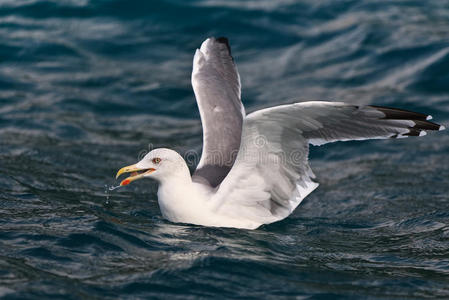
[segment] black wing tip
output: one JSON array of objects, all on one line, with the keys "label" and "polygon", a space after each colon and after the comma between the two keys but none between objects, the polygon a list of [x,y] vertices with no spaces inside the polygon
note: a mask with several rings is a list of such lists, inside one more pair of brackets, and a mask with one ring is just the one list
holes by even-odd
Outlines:
[{"label": "black wing tip", "polygon": [[[432,116],[421,113],[400,109],[389,107],[383,106],[369,105],[369,107],[373,108],[381,112],[385,115],[382,119],[393,120],[409,120],[414,121],[415,125],[409,129],[415,129],[409,134],[403,134],[406,135],[419,135],[420,132],[424,130],[440,131],[446,128],[442,125],[441,125],[428,121],[432,119]],[[419,130],[419,132],[414,131]]]},{"label": "black wing tip", "polygon": [[392,138],[401,138],[411,136],[423,136],[427,135],[427,130],[436,131],[441,131],[446,129],[445,126],[430,122],[426,121],[414,120],[412,121],[415,122],[415,126],[407,128],[410,130],[406,133],[400,134],[395,134],[389,137]]},{"label": "black wing tip", "polygon": [[431,130],[436,131],[445,129],[444,128],[444,126],[428,121],[417,120],[413,120],[413,121],[415,124],[416,125],[412,128],[423,130]]},{"label": "black wing tip", "polygon": [[383,106],[369,105],[369,107],[373,108],[385,114],[384,120],[385,119],[407,120],[417,120],[426,121],[431,119],[432,117],[428,115],[421,113],[391,107]]},{"label": "black wing tip", "polygon": [[427,133],[423,130],[415,128],[409,128],[409,132],[408,132],[402,135],[405,136],[421,136],[426,134]]},{"label": "black wing tip", "polygon": [[[442,125],[437,124],[432,122],[420,120],[411,120],[416,124],[412,127],[408,128],[409,132],[401,135],[404,136],[424,136],[426,135],[428,130],[431,131],[440,131],[445,129],[446,128]],[[394,137],[398,137],[397,135]]]},{"label": "black wing tip", "polygon": [[398,138],[412,136],[423,136],[427,134],[426,130],[435,131],[440,131],[446,128],[442,125],[441,125],[428,121],[432,119],[433,116],[406,110],[382,106],[370,105],[368,106],[381,112],[385,115],[382,119],[391,120],[408,120],[412,121],[416,124],[408,128],[409,131],[407,133],[399,134],[392,135],[391,138]]},{"label": "black wing tip", "polygon": [[223,37],[219,37],[215,39],[216,41],[220,43],[225,44],[225,45],[227,48],[230,55],[231,55],[231,49],[228,38],[221,36]]}]

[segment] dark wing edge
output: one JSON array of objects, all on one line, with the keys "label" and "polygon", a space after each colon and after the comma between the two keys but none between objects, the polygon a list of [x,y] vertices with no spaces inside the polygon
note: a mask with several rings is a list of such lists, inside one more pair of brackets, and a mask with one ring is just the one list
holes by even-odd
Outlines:
[{"label": "dark wing edge", "polygon": [[[408,127],[409,132],[402,134],[402,136],[422,136],[427,134],[426,131],[438,131],[446,129],[444,126],[428,121],[433,119],[431,115],[427,115],[422,113],[415,112],[407,110],[389,107],[383,106],[369,105],[367,106],[383,113],[386,116],[382,119],[389,120],[409,120],[413,121],[416,125]],[[390,138],[396,138],[401,137],[399,134],[393,134]]]}]

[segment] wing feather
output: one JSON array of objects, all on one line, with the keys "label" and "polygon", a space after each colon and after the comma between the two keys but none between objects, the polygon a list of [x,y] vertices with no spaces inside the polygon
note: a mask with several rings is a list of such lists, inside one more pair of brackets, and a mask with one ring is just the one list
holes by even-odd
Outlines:
[{"label": "wing feather", "polygon": [[217,186],[226,176],[234,163],[240,144],[243,120],[245,113],[241,100],[240,77],[230,52],[230,47],[227,38],[208,38],[195,53],[193,64],[192,83],[198,106],[203,127],[203,149],[201,159],[193,176],[194,180],[208,183],[212,186]]},{"label": "wing feather", "polygon": [[250,114],[245,118],[240,149],[234,165],[211,200],[216,202],[216,209],[231,217],[236,212],[248,220],[247,228],[254,228],[260,225],[280,220],[288,216],[310,192],[319,185],[313,181],[315,176],[308,164],[309,144],[318,145],[336,141],[407,137],[411,135],[422,135],[427,130],[441,130],[445,127],[428,121],[430,116],[403,110],[374,106],[360,106],[337,102],[312,101],[263,109]]}]

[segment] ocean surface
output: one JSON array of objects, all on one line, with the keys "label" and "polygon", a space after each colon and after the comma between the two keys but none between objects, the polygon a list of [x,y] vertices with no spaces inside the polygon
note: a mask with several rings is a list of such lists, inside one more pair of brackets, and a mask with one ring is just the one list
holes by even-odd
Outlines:
[{"label": "ocean surface", "polygon": [[150,1],[124,0],[0,0],[0,299],[196,299],[200,298],[279,299],[400,299],[449,298],[449,131],[433,132],[424,137],[393,140],[337,143],[311,148],[311,165],[321,185],[287,219],[252,231],[177,224],[162,219],[158,206],[156,183],[146,179],[110,192],[106,188],[117,184],[114,177],[118,169],[137,161],[149,148],[168,147],[183,153],[201,152],[202,129],[190,81],[193,53],[208,36],[228,36],[242,80],[242,98],[248,112],[272,105],[308,100],[327,100],[391,106],[431,114],[435,122],[449,126],[449,1],[443,0],[305,0],[301,1],[173,0]]}]

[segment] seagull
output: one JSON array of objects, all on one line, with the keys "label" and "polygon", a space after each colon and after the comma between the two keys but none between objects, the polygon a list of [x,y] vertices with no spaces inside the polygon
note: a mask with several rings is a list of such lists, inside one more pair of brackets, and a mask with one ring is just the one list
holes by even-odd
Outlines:
[{"label": "seagull", "polygon": [[132,175],[121,181],[120,186],[125,186],[138,179],[149,178],[156,180],[159,184],[157,195],[162,216],[169,221],[216,227],[228,227],[246,229],[255,229],[262,225],[279,221],[290,215],[306,196],[319,186],[308,163],[309,144],[318,145],[339,141],[396,138],[425,135],[426,131],[443,130],[443,126],[430,122],[430,115],[400,109],[370,105],[355,105],[342,102],[310,101],[276,106],[263,109],[247,114],[241,101],[241,88],[240,79],[227,37],[211,38],[205,40],[194,55],[191,81],[199,110],[203,129],[203,147],[200,161],[192,176],[183,157],[175,151],[164,148],[153,149],[138,163],[119,169],[116,178],[125,173]]}]

